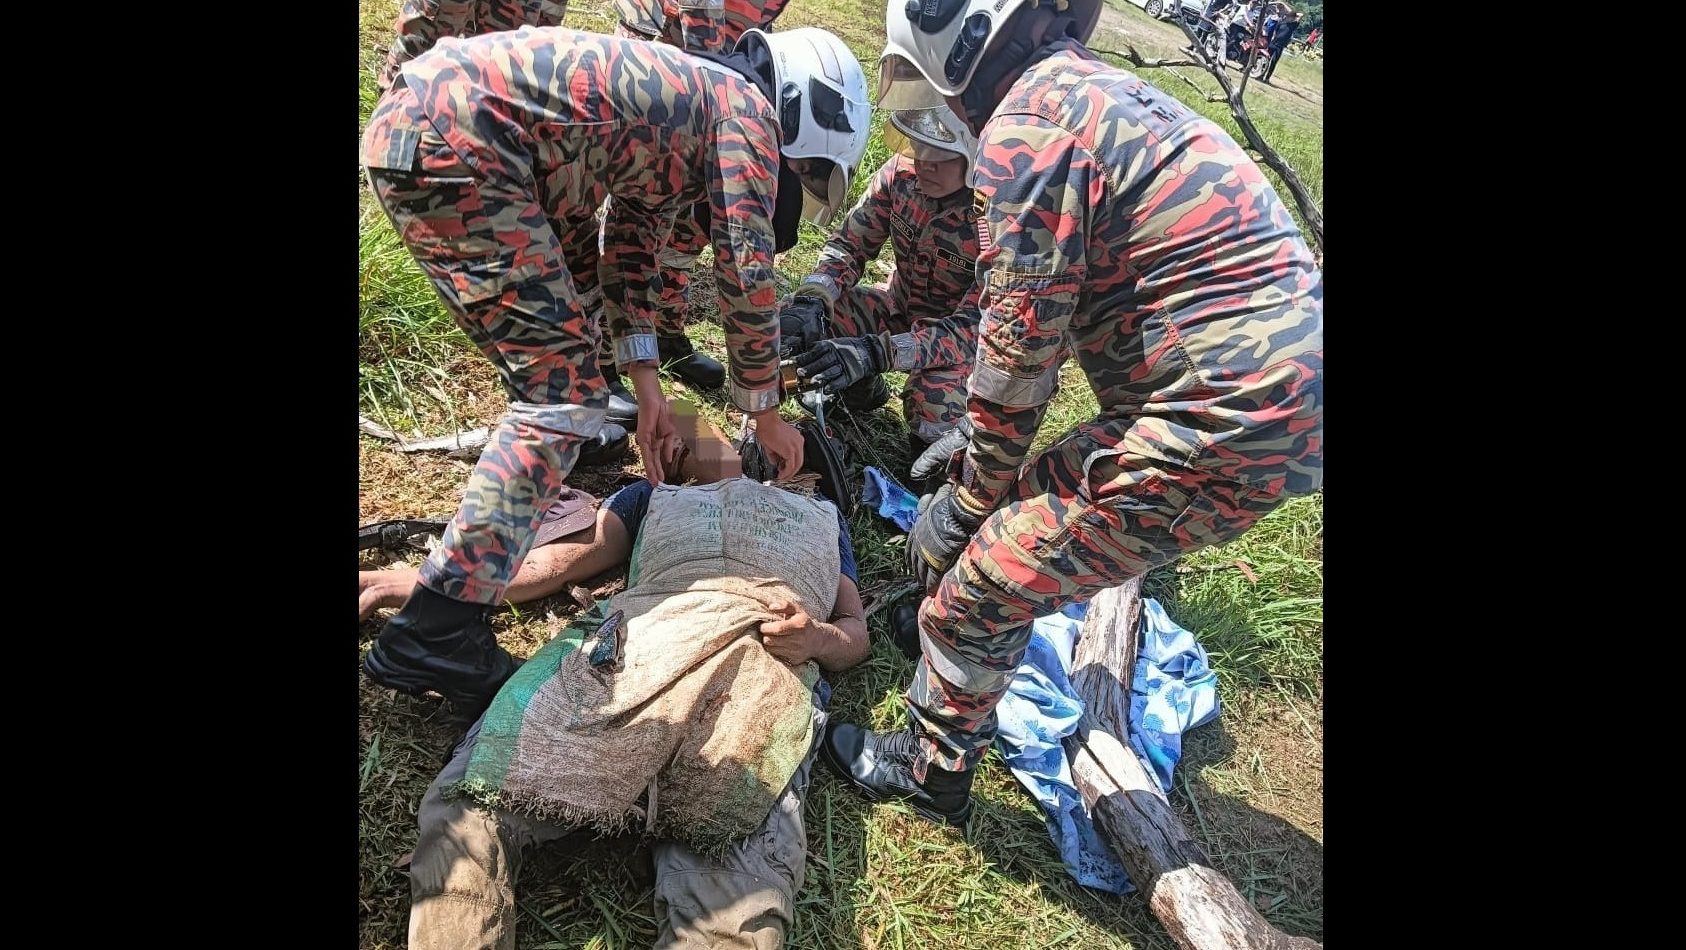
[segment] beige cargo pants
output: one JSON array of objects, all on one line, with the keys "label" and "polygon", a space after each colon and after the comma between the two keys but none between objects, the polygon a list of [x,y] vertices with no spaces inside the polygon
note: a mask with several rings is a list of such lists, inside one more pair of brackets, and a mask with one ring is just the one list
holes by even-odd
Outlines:
[{"label": "beige cargo pants", "polygon": [[[514,950],[517,912],[513,886],[524,846],[561,839],[570,829],[501,810],[484,810],[463,800],[445,801],[441,791],[465,775],[470,747],[480,728],[477,722],[457,747],[450,762],[426,791],[418,812],[420,832],[410,867],[412,898],[408,945],[412,950]],[[795,896],[804,880],[806,845],[802,808],[814,760],[810,753],[760,829],[713,861],[675,842],[663,841],[654,845],[656,948],[780,950],[793,918]],[[824,714],[816,711],[815,736],[823,735]]]}]

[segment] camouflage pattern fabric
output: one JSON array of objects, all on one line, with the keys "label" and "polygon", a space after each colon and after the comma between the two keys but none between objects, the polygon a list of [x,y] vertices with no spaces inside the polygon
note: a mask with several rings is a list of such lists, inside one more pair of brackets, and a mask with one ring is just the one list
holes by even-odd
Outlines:
[{"label": "camouflage pattern fabric", "polygon": [[[911,714],[927,735],[918,772],[931,762],[952,768],[974,765],[994,735],[994,707],[1020,660],[1032,620],[1189,552],[1233,539],[1287,498],[1321,487],[1322,281],[1311,253],[1282,203],[1253,160],[1220,128],[1126,70],[1104,64],[1075,41],[1065,40],[1018,79],[981,134],[978,189],[986,206],[980,334],[968,405],[975,434],[956,475],[963,500],[991,514],[919,613],[925,656],[907,695]],[[1020,469],[1067,354],[1074,352],[1100,404],[1100,415]]]},{"label": "camouflage pattern fabric", "polygon": [[[920,193],[913,161],[895,154],[877,171],[865,192],[821,252],[814,272],[801,283],[796,293],[821,297],[828,305],[834,336],[886,335],[893,368],[910,374],[903,396],[904,418],[925,443],[932,442],[952,427],[966,413],[967,381],[975,356],[979,315],[975,279],[980,237],[972,190],[965,188],[937,200]],[[887,284],[875,286],[859,284],[867,263],[876,258],[887,241],[895,254],[894,270]]]},{"label": "camouflage pattern fabric", "polygon": [[[551,27],[442,42],[407,65],[365,130],[361,157],[378,200],[458,323],[498,370],[513,400],[476,467],[460,510],[421,574],[422,583],[449,598],[496,604],[527,553],[538,520],[559,491],[583,441],[599,429],[608,395],[594,355],[599,340],[589,300],[600,294],[620,365],[655,359],[656,254],[677,216],[699,200],[710,201],[716,277],[732,360],[731,397],[745,412],[777,404],[778,392],[771,228],[778,162],[777,127],[770,104],[750,81],[667,46]],[[612,193],[618,198],[605,219],[600,255],[596,211]]]},{"label": "camouflage pattern fabric", "polygon": [[767,29],[788,5],[789,0],[615,0],[620,31],[626,36],[661,40],[684,49],[701,52],[729,52],[749,28]]},{"label": "camouflage pattern fabric", "polygon": [[378,89],[384,96],[402,65],[429,50],[442,37],[464,37],[518,29],[523,26],[560,26],[566,12],[566,0],[404,0],[395,25],[396,36],[378,79]]},{"label": "camouflage pattern fabric", "polygon": [[[743,33],[749,28],[769,28],[789,0],[762,2],[707,0],[617,0],[618,36],[663,41],[689,51],[729,53]],[[668,242],[657,257],[662,280],[656,310],[657,334],[664,337],[683,336],[689,318],[689,273],[708,242],[694,208],[691,213],[678,215]],[[673,30],[666,29],[665,24],[676,24]],[[606,343],[602,355],[609,354]]]}]

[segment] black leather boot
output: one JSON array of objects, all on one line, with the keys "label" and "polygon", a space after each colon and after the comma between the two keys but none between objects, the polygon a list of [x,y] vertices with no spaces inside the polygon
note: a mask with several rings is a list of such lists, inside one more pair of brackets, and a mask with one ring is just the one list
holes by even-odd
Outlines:
[{"label": "black leather boot", "polygon": [[712,389],[721,387],[725,379],[725,367],[718,361],[696,351],[688,337],[682,336],[658,336],[658,355],[664,368],[695,386]]},{"label": "black leather boot", "polygon": [[930,444],[915,430],[910,428],[906,435],[906,443],[908,456],[910,464],[921,455]]},{"label": "black leather boot", "polygon": [[599,364],[610,394],[605,418],[630,430],[636,430],[638,419],[638,407],[636,398],[628,388],[614,363]]},{"label": "black leather boot", "polygon": [[584,466],[602,466],[618,464],[626,455],[630,440],[627,429],[615,422],[604,422],[597,437],[582,446],[575,463],[576,468]]},{"label": "black leather boot", "polygon": [[851,385],[843,390],[841,395],[844,405],[853,412],[868,413],[875,411],[885,405],[891,398],[890,388],[881,374],[875,374]]},{"label": "black leather boot", "polygon": [[442,694],[469,722],[480,715],[519,665],[497,643],[487,619],[491,607],[458,601],[418,585],[403,608],[387,622],[363,663],[364,672],[377,684],[414,695],[430,690]]},{"label": "black leather boot", "polygon": [[922,599],[917,593],[901,600],[892,608],[890,622],[893,642],[908,659],[916,661],[922,657],[923,652],[918,623],[918,614]]},{"label": "black leather boot", "polygon": [[825,759],[837,775],[872,801],[903,801],[920,816],[937,823],[965,827],[973,809],[970,793],[973,777],[973,770],[955,772],[930,765],[924,782],[915,781],[912,766],[918,754],[918,742],[914,732],[875,733],[852,724],[834,720],[828,728],[822,748]]}]

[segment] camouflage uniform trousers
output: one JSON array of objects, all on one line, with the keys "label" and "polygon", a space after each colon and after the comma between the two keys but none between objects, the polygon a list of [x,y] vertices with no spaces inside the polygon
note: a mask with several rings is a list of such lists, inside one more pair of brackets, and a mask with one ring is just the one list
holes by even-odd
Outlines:
[{"label": "camouflage uniform trousers", "polygon": [[[409,950],[459,950],[468,946],[508,950],[515,948],[517,908],[514,885],[525,846],[559,840],[569,832],[564,826],[500,810],[486,812],[461,799],[446,801],[442,790],[460,781],[466,773],[471,741],[480,729],[477,723],[425,794],[418,810],[419,836],[410,868],[412,901],[408,940]],[[655,948],[779,950],[794,919],[795,901],[805,875],[806,843],[802,811],[814,757],[808,756],[760,829],[712,860],[675,841],[662,840],[652,846],[655,869],[654,908],[659,929]],[[816,710],[815,736],[823,735],[824,714]]]},{"label": "camouflage uniform trousers", "polygon": [[[685,337],[688,318],[688,290],[690,273],[701,250],[708,246],[708,237],[697,224],[693,215],[682,214],[676,218],[668,245],[656,256],[661,287],[656,310],[656,332],[659,338]],[[592,316],[601,338],[597,356],[601,366],[614,366],[610,333],[601,325],[602,314],[599,306]],[[591,252],[593,270],[598,252],[594,247]]]},{"label": "camouflage uniform trousers", "polygon": [[[970,364],[909,370],[907,386],[901,394],[904,419],[911,430],[925,443],[932,443],[967,415],[968,381],[973,368]],[[832,326],[833,336],[844,337],[917,332],[920,326],[910,326],[904,314],[896,312],[893,295],[888,287],[863,284],[843,289],[833,307]]]},{"label": "camouflage uniform trousers", "polygon": [[617,0],[618,35],[666,42],[683,49],[704,52],[729,52],[750,27],[770,30],[773,22],[787,5],[787,0],[641,0]]},{"label": "camouflage uniform trousers", "polygon": [[420,582],[437,593],[468,603],[497,604],[526,556],[542,516],[558,495],[584,441],[597,435],[609,397],[595,357],[599,341],[591,309],[600,309],[575,288],[585,285],[588,298],[596,294],[597,221],[592,215],[573,223],[548,219],[534,196],[518,183],[486,179],[471,168],[435,133],[407,86],[385,97],[371,119],[364,138],[364,159],[371,187],[396,230],[462,330],[495,367],[512,403],[497,425],[470,478],[464,498],[439,547],[420,570]]},{"label": "camouflage uniform trousers", "polygon": [[[1285,500],[1216,476],[1128,453],[1119,448],[1132,423],[1104,417],[1077,429],[1033,459],[1009,490],[1008,502],[989,516],[920,610],[919,623],[924,654],[906,696],[911,720],[925,733],[916,772],[922,779],[930,763],[952,770],[973,768],[985,753],[996,732],[996,709],[1027,649],[1033,621],[1184,555],[1235,539]],[[1131,671],[1114,671],[1127,684]]]}]

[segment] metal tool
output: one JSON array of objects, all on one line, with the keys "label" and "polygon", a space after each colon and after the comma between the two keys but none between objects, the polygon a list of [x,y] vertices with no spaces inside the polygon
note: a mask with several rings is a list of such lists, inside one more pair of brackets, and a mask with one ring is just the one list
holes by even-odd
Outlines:
[{"label": "metal tool", "polygon": [[359,550],[367,550],[378,548],[397,548],[405,545],[408,540],[417,535],[429,533],[442,534],[450,522],[443,520],[408,519],[374,523],[359,528]]}]

